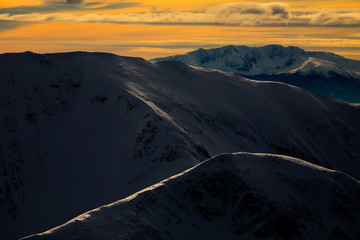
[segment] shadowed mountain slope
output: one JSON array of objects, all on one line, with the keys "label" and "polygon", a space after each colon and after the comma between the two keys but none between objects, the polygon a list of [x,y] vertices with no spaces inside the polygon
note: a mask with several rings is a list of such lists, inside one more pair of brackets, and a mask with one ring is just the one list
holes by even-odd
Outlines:
[{"label": "shadowed mountain slope", "polygon": [[344,172],[359,180],[360,174],[360,111],[358,106],[315,95],[296,87],[280,83],[251,81],[236,75],[190,67],[176,62],[151,63],[139,58],[130,58],[102,53],[70,53],[41,55],[28,52],[20,54],[0,54],[0,133],[0,222],[2,226],[0,235],[8,239],[12,239],[48,229],[93,208],[118,200],[168,177],[181,172],[216,154],[241,151],[276,153],[300,158],[306,161]]}]

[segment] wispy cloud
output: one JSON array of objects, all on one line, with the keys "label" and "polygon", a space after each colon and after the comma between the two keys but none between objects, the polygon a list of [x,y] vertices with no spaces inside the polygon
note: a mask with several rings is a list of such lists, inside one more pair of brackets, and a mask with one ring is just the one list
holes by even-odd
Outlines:
[{"label": "wispy cloud", "polygon": [[84,0],[44,0],[42,1],[46,4],[80,4],[84,3]]},{"label": "wispy cloud", "polygon": [[129,2],[111,3],[105,4],[97,2],[92,2],[90,3],[85,3],[80,5],[78,4],[48,4],[36,6],[22,6],[14,8],[0,8],[0,14],[9,13],[7,14],[14,15],[28,14],[37,13],[56,13],[60,14],[60,12],[69,12],[78,11],[76,12],[87,11],[109,10],[116,9],[121,9],[133,7],[142,5],[138,2]]},{"label": "wispy cloud", "polygon": [[224,18],[233,17],[237,15],[263,16],[272,17],[276,16],[285,19],[289,17],[288,4],[278,2],[261,4],[249,2],[239,2],[237,3],[228,3],[208,8],[205,14],[213,14],[219,17]]},{"label": "wispy cloud", "polygon": [[3,31],[10,29],[13,29],[24,25],[28,23],[24,22],[10,21],[4,21],[0,20],[0,32]]},{"label": "wispy cloud", "polygon": [[[151,24],[174,25],[214,25],[237,26],[315,26],[338,27],[350,26],[355,27],[360,26],[360,8],[354,9],[328,9],[305,11],[291,11],[286,3],[275,2],[271,3],[259,3],[240,2],[236,3],[227,3],[211,7],[202,12],[179,11],[147,12],[123,14],[99,14],[95,13],[80,15],[76,15],[69,13],[38,13],[16,14],[6,13],[0,14],[0,20],[40,22],[47,21],[70,22],[107,23],[130,24]],[[53,0],[50,2],[62,2],[68,4],[83,1],[77,0]],[[109,8],[114,7],[122,7],[120,6],[108,6]]]}]

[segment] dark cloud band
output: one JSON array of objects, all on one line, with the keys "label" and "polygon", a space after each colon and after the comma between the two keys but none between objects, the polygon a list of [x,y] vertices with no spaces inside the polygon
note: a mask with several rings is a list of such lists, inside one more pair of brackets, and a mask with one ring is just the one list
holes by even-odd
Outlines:
[{"label": "dark cloud band", "polygon": [[80,4],[84,3],[84,0],[43,0],[44,3],[49,4]]}]

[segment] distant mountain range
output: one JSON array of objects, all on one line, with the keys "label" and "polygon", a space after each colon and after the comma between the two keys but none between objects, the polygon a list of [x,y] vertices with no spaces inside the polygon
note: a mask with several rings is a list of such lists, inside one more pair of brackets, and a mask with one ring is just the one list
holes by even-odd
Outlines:
[{"label": "distant mountain range", "polygon": [[306,51],[297,47],[285,47],[278,45],[270,45],[262,47],[235,46],[231,45],[224,47],[206,50],[201,49],[182,55],[153,59],[153,61],[176,61],[188,64],[194,66],[221,70],[227,72],[233,72],[255,80],[274,81],[282,82],[303,88],[316,93],[350,102],[360,102],[360,61],[351,60],[332,53],[324,52],[312,52]]},{"label": "distant mountain range", "polygon": [[[208,174],[193,175],[191,170],[186,178],[180,178],[163,196],[154,190],[154,206],[149,197],[129,207],[110,209],[104,216],[99,209],[99,219],[91,218],[91,224],[97,224],[100,230],[91,225],[80,230],[69,228],[75,239],[114,239],[114,234],[121,239],[166,239],[164,234],[199,229],[212,229],[215,235],[218,219],[226,215],[220,222],[224,226],[218,229],[218,235],[225,229],[232,236],[272,236],[276,239],[289,233],[278,229],[280,223],[289,222],[289,231],[295,229],[296,236],[347,236],[351,238],[357,234],[358,214],[358,188],[360,176],[360,106],[313,94],[300,88],[281,83],[248,80],[239,75],[193,67],[177,62],[149,62],[139,58],[123,57],[111,54],[79,52],[43,55],[28,52],[0,55],[0,238],[10,240],[51,229],[87,211],[127,197],[163,180],[185,171],[212,157],[224,153],[245,152],[283,155],[272,157],[248,154],[229,155],[228,165],[220,166],[222,157],[218,157],[200,166],[209,166]],[[183,198],[178,200],[179,206],[191,206],[171,217],[173,193],[178,189]],[[240,191],[241,185],[249,194],[250,202],[241,210],[243,196]],[[276,192],[268,193],[272,179],[276,187]],[[210,189],[224,189],[223,196],[219,196]],[[240,188],[231,196],[232,186],[229,182]],[[220,206],[230,209],[219,215]],[[88,219],[87,215],[83,215],[79,224]],[[285,193],[288,199],[276,198]],[[321,212],[307,213],[319,208]],[[325,217],[332,219],[330,226]],[[266,216],[268,221],[258,222]],[[283,199],[285,205],[278,209]],[[319,202],[312,199],[318,195]],[[151,228],[146,224],[153,221]],[[125,227],[129,229],[120,235]],[[214,225],[206,224],[214,220]],[[133,210],[138,206],[141,211]]]}]

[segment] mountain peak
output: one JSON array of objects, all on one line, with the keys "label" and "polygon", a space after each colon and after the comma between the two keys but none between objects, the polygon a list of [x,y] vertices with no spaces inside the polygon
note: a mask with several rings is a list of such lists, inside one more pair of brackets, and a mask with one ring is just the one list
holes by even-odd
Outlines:
[{"label": "mountain peak", "polygon": [[278,81],[304,88],[313,92],[341,99],[347,101],[356,102],[360,102],[360,61],[347,59],[334,53],[306,51],[298,47],[292,46],[286,47],[274,44],[260,47],[237,46],[231,45],[218,48],[197,50],[186,54],[154,59],[154,61],[165,61],[169,60],[182,62],[190,65],[207,68],[236,73],[255,80]]},{"label": "mountain peak", "polygon": [[[186,54],[154,59],[153,61],[160,61],[173,60],[204,67],[212,68],[242,74],[247,76],[251,76],[263,74],[277,75],[278,74],[286,73],[300,66],[311,57],[316,58],[332,62],[343,70],[333,70],[341,75],[349,76],[349,73],[360,78],[356,73],[358,70],[360,65],[360,61],[346,59],[336,54],[324,52],[314,52],[306,51],[298,47],[292,46],[285,47],[281,45],[274,44],[260,47],[253,47],[229,45],[219,48],[215,48],[206,50],[202,48]],[[250,66],[246,66],[247,62],[242,60],[256,57],[256,63],[254,63]],[[232,58],[229,62],[228,56],[235,53],[236,56],[232,56]],[[303,74],[309,73],[309,71],[304,71],[298,70]],[[205,62],[202,56],[207,56],[208,58]],[[230,65],[225,64],[230,63]]]}]

